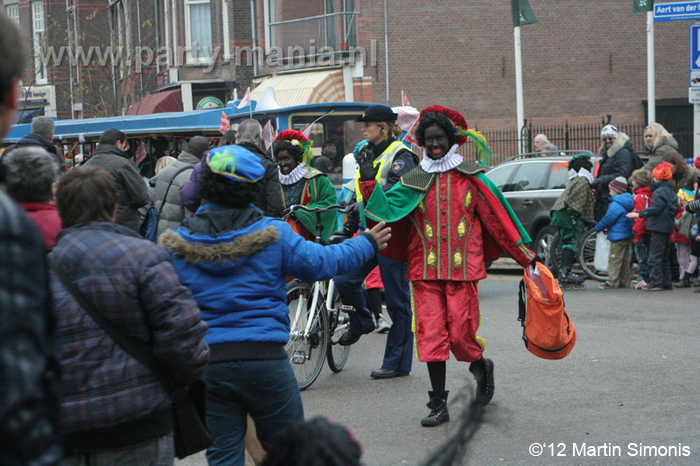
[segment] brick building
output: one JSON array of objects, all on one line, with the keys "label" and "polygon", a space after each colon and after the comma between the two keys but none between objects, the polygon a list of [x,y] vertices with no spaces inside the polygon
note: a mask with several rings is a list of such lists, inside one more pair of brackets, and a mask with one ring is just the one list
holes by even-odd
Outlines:
[{"label": "brick building", "polygon": [[[161,0],[154,2],[96,0],[90,3],[72,0],[67,11],[65,2],[17,0],[2,0],[11,16],[15,15],[31,39],[48,33],[37,29],[37,4],[43,4],[46,30],[48,23],[63,24],[63,39],[52,35],[51,45],[67,44],[75,36],[82,45],[122,46],[130,58],[138,57],[137,45],[150,47],[156,59],[138,68],[133,61],[112,66],[47,66],[45,85],[55,86],[55,112],[61,117],[119,114],[135,104],[138,114],[173,105],[175,100],[183,110],[220,105],[251,84],[257,99],[267,87],[274,87],[279,104],[342,100],[399,104],[401,89],[407,92],[413,105],[420,108],[437,102],[455,107],[481,129],[515,128],[515,89],[513,37],[509,2],[440,0],[433,1],[361,0]],[[643,123],[646,119],[646,53],[645,14],[633,14],[630,0],[592,0],[588,2],[563,2],[556,0],[530,0],[530,4],[541,23],[522,27],[525,118],[538,124],[584,123],[599,124],[603,115],[611,114],[615,123]],[[687,101],[687,21],[656,23],[656,73],[657,119],[662,122],[687,120],[692,111]],[[26,82],[42,74],[30,69]]]},{"label": "brick building", "polygon": [[[513,31],[509,2],[437,0],[429,3],[368,0],[315,0],[258,0],[259,9],[267,15],[258,19],[261,38],[275,45],[286,45],[299,40],[298,33],[286,42],[274,31],[307,24],[307,39],[314,39],[313,20],[298,21],[303,18],[342,11],[357,13],[355,27],[349,32],[367,53],[365,66],[350,68],[356,99],[399,105],[401,90],[405,90],[414,105],[420,108],[436,103],[455,106],[481,128],[501,128],[515,126],[515,81]],[[541,23],[522,27],[525,117],[541,124],[557,124],[567,120],[578,123],[599,123],[603,115],[611,114],[614,121],[628,123],[645,121],[647,93],[645,14],[632,14],[632,2],[625,0],[595,0],[587,2],[563,2],[556,0],[530,0],[531,5]],[[687,99],[687,21],[656,23],[656,91],[658,115],[682,115],[690,108]],[[303,71],[306,65],[318,69],[318,63],[292,65],[284,62],[282,66],[266,67],[261,71],[273,74]],[[388,58],[384,51],[388,42]]]}]

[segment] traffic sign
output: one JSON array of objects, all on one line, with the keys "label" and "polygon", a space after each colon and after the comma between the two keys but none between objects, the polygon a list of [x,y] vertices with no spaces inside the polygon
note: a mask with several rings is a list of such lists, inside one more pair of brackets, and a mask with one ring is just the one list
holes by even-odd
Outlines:
[{"label": "traffic sign", "polygon": [[691,24],[689,30],[689,55],[690,87],[700,87],[700,24]]},{"label": "traffic sign", "polygon": [[654,4],[654,21],[656,22],[680,20],[693,20],[700,19],[700,1],[687,1],[685,2],[671,2]]},{"label": "traffic sign", "polygon": [[689,102],[692,104],[700,104],[700,88],[691,88],[693,87],[689,88]]}]

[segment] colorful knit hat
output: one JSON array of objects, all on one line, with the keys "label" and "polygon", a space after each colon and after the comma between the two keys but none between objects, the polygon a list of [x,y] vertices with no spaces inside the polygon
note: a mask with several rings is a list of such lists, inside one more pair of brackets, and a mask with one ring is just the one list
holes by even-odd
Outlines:
[{"label": "colorful knit hat", "polygon": [[313,157],[313,153],[311,141],[301,132],[297,130],[282,130],[275,139],[275,142],[288,141],[293,145],[299,147],[302,153],[302,157],[301,162],[310,168],[310,162]]},{"label": "colorful knit hat", "polygon": [[254,183],[260,180],[265,174],[265,170],[258,156],[240,146],[233,145],[215,148],[207,152],[205,158],[207,165],[212,172],[238,182],[243,182]]},{"label": "colorful knit hat", "polygon": [[421,111],[420,116],[421,120],[427,113],[439,113],[444,115],[452,122],[455,127],[455,133],[457,137],[457,144],[461,146],[469,139],[472,139],[477,155],[479,162],[484,167],[493,154],[488,146],[485,136],[479,132],[473,130],[469,130],[466,120],[459,112],[439,105],[434,105],[428,107]]},{"label": "colorful knit hat", "polygon": [[627,192],[628,184],[626,179],[622,176],[618,176],[609,183],[609,188],[615,192],[621,194]]},{"label": "colorful knit hat", "polygon": [[694,166],[699,169],[700,169],[700,156],[699,158],[695,158],[694,162]]},{"label": "colorful knit hat", "polygon": [[671,165],[667,162],[663,162],[653,169],[653,174],[657,179],[664,180],[670,180],[674,174],[671,169]]}]

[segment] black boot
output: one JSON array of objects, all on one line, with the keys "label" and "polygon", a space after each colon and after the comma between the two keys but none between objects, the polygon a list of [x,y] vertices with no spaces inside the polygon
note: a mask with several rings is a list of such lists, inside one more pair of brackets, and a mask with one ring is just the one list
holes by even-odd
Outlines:
[{"label": "black boot", "polygon": [[476,399],[483,406],[487,406],[493,397],[495,388],[494,379],[494,364],[492,360],[482,357],[480,360],[472,362],[470,365],[469,371],[474,375],[477,382]]},{"label": "black boot", "polygon": [[581,277],[576,275],[571,272],[575,259],[575,255],[573,251],[569,249],[563,249],[562,254],[562,263],[560,268],[559,279],[560,283],[579,284],[585,282],[585,277]]},{"label": "black boot", "polygon": [[430,401],[426,406],[432,411],[424,418],[421,421],[422,426],[429,427],[437,426],[445,422],[449,421],[449,415],[446,403],[448,397],[449,391],[445,391],[443,396],[435,396],[433,391],[429,391]]}]

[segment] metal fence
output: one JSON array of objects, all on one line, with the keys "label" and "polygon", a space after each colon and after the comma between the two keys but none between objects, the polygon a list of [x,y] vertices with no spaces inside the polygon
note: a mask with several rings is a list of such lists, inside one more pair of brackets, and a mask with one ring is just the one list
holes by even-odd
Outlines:
[{"label": "metal fence", "polygon": [[278,48],[283,56],[279,58],[301,58],[314,57],[331,53],[346,53],[357,46],[357,36],[356,19],[359,14],[358,12],[341,12],[292,20],[270,23],[271,41],[271,46]]},{"label": "metal fence", "polygon": [[[542,133],[560,150],[589,150],[596,154],[601,144],[600,133],[602,126],[597,124],[581,125],[572,125],[567,121],[562,125],[526,125],[521,132],[514,129],[482,131],[488,140],[491,149],[495,156],[490,162],[492,166],[522,152],[519,149],[520,143],[520,132],[525,143],[526,152],[533,152],[533,140],[536,135]],[[679,153],[692,158],[693,131],[692,122],[681,122],[675,123],[663,124],[674,136],[679,143]],[[645,154],[644,133],[646,125],[641,123],[616,125],[620,131],[628,135],[632,141],[635,151],[639,154]],[[471,150],[467,149],[466,155],[470,155]]]}]

